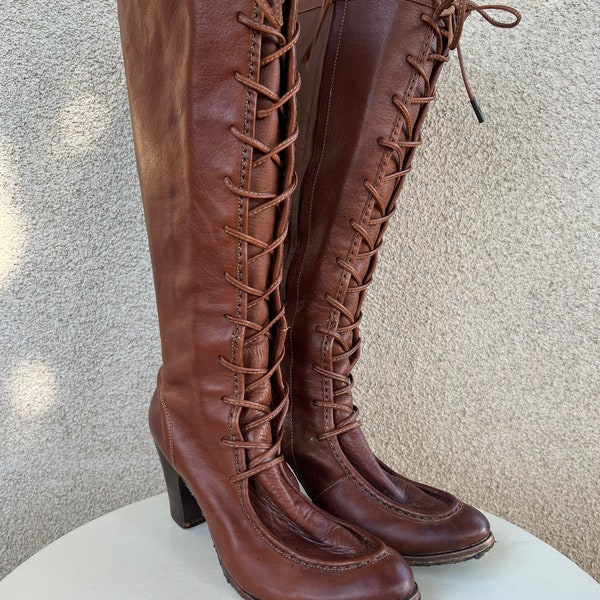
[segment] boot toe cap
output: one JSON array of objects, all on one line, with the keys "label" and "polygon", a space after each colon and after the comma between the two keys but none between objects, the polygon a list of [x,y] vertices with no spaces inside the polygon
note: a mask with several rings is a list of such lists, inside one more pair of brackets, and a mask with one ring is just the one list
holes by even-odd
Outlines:
[{"label": "boot toe cap", "polygon": [[413,566],[420,565],[448,564],[459,562],[480,556],[492,547],[495,541],[487,518],[477,509],[464,503],[458,511],[446,519],[442,519],[435,524],[430,523],[423,531],[423,535],[418,546],[413,548],[411,552],[404,555],[408,562]]}]

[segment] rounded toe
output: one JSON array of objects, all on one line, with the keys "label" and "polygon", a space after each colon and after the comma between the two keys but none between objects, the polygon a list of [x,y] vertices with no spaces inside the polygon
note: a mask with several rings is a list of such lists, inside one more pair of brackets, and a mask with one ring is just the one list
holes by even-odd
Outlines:
[{"label": "rounded toe", "polygon": [[488,520],[480,511],[469,505],[463,504],[459,510],[450,517],[437,522],[435,526],[430,523],[426,530],[421,542],[419,551],[403,555],[410,565],[417,566],[426,566],[457,563],[473,558],[478,558],[492,547],[495,542]]},{"label": "rounded toe", "polygon": [[489,538],[491,534],[491,528],[488,519],[477,509],[464,503],[457,515],[457,520],[456,527],[457,531],[456,538],[456,549],[466,548],[480,544]]},{"label": "rounded toe", "polygon": [[411,568],[405,560],[394,549],[389,549],[389,554],[372,565],[361,581],[361,588],[356,596],[351,596],[357,600],[376,598],[383,600],[416,600],[420,598]]}]

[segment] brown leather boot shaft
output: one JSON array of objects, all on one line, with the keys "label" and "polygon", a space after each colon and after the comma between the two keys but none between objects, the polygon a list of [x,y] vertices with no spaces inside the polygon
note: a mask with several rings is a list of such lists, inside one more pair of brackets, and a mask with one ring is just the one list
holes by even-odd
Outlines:
[{"label": "brown leather boot shaft", "polygon": [[442,67],[459,38],[466,15],[478,9],[471,1],[343,0],[321,4],[304,0],[299,3],[302,33],[298,48],[303,85],[298,97],[300,133],[298,144],[298,168],[303,181],[296,195],[286,283],[286,308],[290,330],[284,373],[290,384],[290,406],[284,443],[287,458],[315,502],[340,517],[365,527],[418,564],[455,561],[481,553],[494,543],[484,516],[444,492],[405,479],[381,463],[371,452],[361,430],[352,395],[352,369],[359,357],[361,308],[367,288],[371,283],[384,233],[420,139],[420,131]]},{"label": "brown leather boot shaft", "polygon": [[242,597],[262,600],[418,598],[407,563],[376,538],[317,509],[301,493],[280,452],[282,425],[288,400],[280,369],[286,326],[280,294],[283,241],[287,232],[289,199],[295,185],[293,147],[296,134],[295,96],[298,86],[294,49],[297,36],[296,1],[238,0],[222,3],[195,0],[118,0],[119,15],[135,145],[155,283],[163,362],[150,408],[150,427],[162,458],[174,517],[185,527],[206,520],[227,577]]}]

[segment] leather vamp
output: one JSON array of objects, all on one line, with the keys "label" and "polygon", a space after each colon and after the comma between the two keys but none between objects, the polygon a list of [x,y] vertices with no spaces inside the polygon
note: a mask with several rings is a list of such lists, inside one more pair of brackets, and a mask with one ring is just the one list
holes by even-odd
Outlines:
[{"label": "leather vamp", "polygon": [[268,490],[281,489],[282,486],[269,486],[268,481],[275,474],[267,471],[250,482],[249,494],[252,505],[264,526],[268,527],[273,535],[301,555],[312,560],[330,560],[332,555],[358,560],[362,552],[366,555],[373,552],[375,546],[367,539],[317,510],[308,499],[299,492],[276,498]]},{"label": "leather vamp", "polygon": [[434,515],[438,515],[447,511],[449,507],[447,502],[417,486],[411,481],[397,474],[385,471],[378,460],[369,448],[366,440],[361,430],[357,429],[340,436],[339,441],[348,459],[354,468],[376,489],[389,499],[403,505],[410,506],[413,510]]}]

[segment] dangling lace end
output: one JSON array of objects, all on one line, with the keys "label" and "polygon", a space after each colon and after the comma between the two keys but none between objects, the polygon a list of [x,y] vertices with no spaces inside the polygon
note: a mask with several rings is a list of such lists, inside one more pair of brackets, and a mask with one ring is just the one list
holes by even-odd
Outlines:
[{"label": "dangling lace end", "polygon": [[478,99],[474,97],[474,98],[469,99],[478,120],[480,124],[484,122],[486,118],[484,113],[479,103]]},{"label": "dangling lace end", "polygon": [[[444,37],[446,41],[445,51],[456,50],[464,86],[479,123],[484,123],[485,115],[472,89],[470,84],[460,43],[464,22],[471,12],[477,12],[492,25],[502,28],[514,28],[521,22],[521,14],[513,8],[502,5],[479,5],[472,0],[436,0],[437,6],[431,19],[427,18],[426,22],[433,28],[440,42]],[[514,17],[513,21],[505,22],[493,18],[488,11],[494,10],[509,13]],[[436,60],[447,60],[441,55],[435,55],[442,57]]]},{"label": "dangling lace end", "polygon": [[462,77],[470,102],[480,124],[485,121],[485,115],[471,87],[467,74],[464,60],[460,44],[458,44],[456,48]]}]

